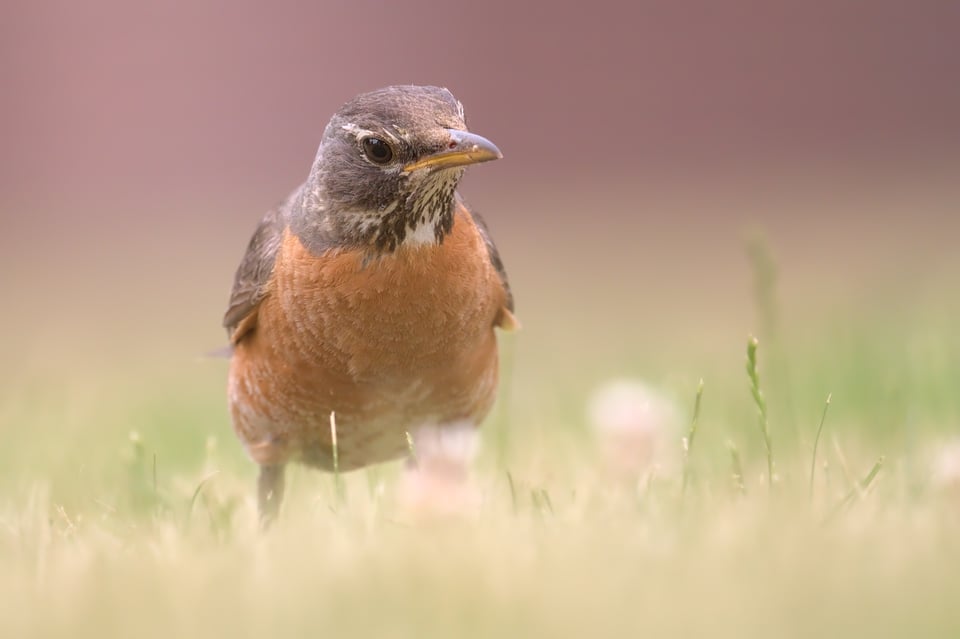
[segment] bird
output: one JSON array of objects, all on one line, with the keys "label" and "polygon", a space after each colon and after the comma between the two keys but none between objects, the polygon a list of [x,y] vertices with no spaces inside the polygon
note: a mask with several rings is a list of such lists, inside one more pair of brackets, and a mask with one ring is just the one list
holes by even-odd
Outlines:
[{"label": "bird", "polygon": [[417,428],[481,423],[494,402],[498,381],[497,329],[516,330],[513,295],[500,254],[483,219],[465,203],[456,190],[467,166],[503,158],[495,143],[466,129],[463,106],[448,89],[431,86],[398,85],[360,94],[344,104],[328,121],[307,179],[280,204],[262,216],[237,269],[224,320],[231,349],[227,386],[229,411],[235,433],[258,469],[257,498],[260,520],[268,524],[277,517],[283,497],[286,464],[296,463],[326,471],[347,471],[409,455],[409,434]]}]

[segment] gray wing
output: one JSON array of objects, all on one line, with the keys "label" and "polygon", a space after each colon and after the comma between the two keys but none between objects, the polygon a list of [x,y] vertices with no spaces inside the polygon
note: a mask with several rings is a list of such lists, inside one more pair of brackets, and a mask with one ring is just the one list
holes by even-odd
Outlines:
[{"label": "gray wing", "polygon": [[499,275],[502,284],[506,293],[506,307],[511,313],[514,312],[514,300],[506,271],[498,250],[493,240],[485,221],[481,216],[465,203],[461,197],[457,193],[457,199],[460,204],[468,213],[479,230],[487,248],[489,259]]},{"label": "gray wing", "polygon": [[278,250],[287,224],[285,212],[289,204],[289,200],[282,205],[266,213],[250,240],[245,254],[236,272],[228,307],[223,319],[223,325],[227,330],[232,344],[236,344],[245,334],[255,326],[255,322],[245,322],[255,311],[267,293],[266,287],[272,273]]}]

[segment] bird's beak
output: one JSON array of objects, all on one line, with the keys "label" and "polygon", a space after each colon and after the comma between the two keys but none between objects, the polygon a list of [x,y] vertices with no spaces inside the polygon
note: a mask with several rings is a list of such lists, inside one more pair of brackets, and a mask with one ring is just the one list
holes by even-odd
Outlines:
[{"label": "bird's beak", "polygon": [[444,169],[484,162],[502,158],[502,153],[493,143],[484,137],[460,130],[448,129],[450,139],[446,148],[442,151],[423,157],[404,166],[403,171],[408,173],[420,169],[427,168]]}]

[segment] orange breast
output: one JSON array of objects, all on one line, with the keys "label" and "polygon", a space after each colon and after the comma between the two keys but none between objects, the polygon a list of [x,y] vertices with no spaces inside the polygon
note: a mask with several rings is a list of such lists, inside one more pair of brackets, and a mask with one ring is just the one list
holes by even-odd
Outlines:
[{"label": "orange breast", "polygon": [[465,419],[478,423],[493,404],[497,375],[497,356],[494,323],[505,302],[505,293],[479,233],[468,213],[458,212],[453,229],[441,245],[401,247],[392,254],[369,258],[360,250],[333,250],[321,256],[311,255],[296,236],[287,231],[275,265],[269,292],[258,310],[257,328],[237,345],[231,364],[229,388],[230,404],[236,430],[257,463],[282,463],[294,458],[323,468],[331,465],[329,412],[336,411],[340,468],[347,469],[402,455],[406,448],[406,432],[426,423],[442,424]]}]

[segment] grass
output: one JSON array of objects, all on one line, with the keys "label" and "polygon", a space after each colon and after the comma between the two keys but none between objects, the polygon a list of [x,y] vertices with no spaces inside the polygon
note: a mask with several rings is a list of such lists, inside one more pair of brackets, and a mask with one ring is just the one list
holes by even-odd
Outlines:
[{"label": "grass", "polygon": [[[903,316],[868,306],[799,329],[773,307],[763,313],[777,318],[778,358],[789,363],[790,379],[763,364],[767,352],[751,339],[744,381],[741,332],[716,336],[731,347],[710,355],[684,351],[680,339],[659,348],[623,327],[620,343],[560,352],[539,326],[534,308],[523,333],[505,338],[513,363],[504,378],[507,388],[484,431],[481,451],[467,480],[432,494],[441,508],[410,506],[408,471],[400,462],[357,472],[324,474],[292,468],[282,517],[265,535],[258,528],[255,503],[255,471],[231,436],[223,404],[223,365],[216,361],[166,370],[139,363],[69,375],[38,368],[1,380],[0,421],[6,442],[0,449],[0,636],[346,636],[350,637],[629,636],[958,636],[960,623],[954,603],[960,595],[960,486],[936,479],[930,462],[960,425],[960,350],[950,308],[931,303]],[[677,406],[685,430],[658,425],[663,446],[650,464],[622,472],[608,462],[599,434],[587,426],[584,407],[598,381],[626,373],[640,374],[669,397],[695,398]]]},{"label": "grass", "polygon": [[681,489],[681,499],[685,496],[690,477],[690,456],[692,452],[698,427],[704,388],[704,381],[701,379],[698,384],[694,405],[693,415],[689,432],[682,442],[683,452],[683,473]]},{"label": "grass", "polygon": [[811,457],[810,473],[809,492],[811,500],[813,498],[817,451],[825,422],[827,413],[833,395],[828,395],[824,407],[816,434],[814,439],[813,450]]},{"label": "grass", "polygon": [[[8,607],[1,622],[5,636],[263,636],[335,633],[356,636],[536,636],[706,634],[725,636],[898,635],[948,636],[960,629],[951,602],[960,592],[960,580],[951,568],[960,557],[960,502],[957,494],[927,482],[919,451],[890,449],[891,464],[850,482],[836,472],[821,473],[812,501],[806,489],[812,451],[801,445],[780,448],[775,499],[767,498],[768,464],[756,427],[733,428],[722,421],[730,403],[749,403],[752,398],[718,381],[700,409],[700,386],[684,465],[675,473],[664,467],[654,475],[611,476],[588,436],[571,423],[559,425],[544,449],[544,434],[516,429],[510,462],[500,466],[498,450],[484,452],[471,479],[482,500],[477,510],[433,519],[404,508],[402,470],[397,464],[357,473],[325,475],[293,469],[284,515],[269,534],[260,534],[255,520],[253,471],[232,444],[209,443],[197,464],[163,454],[160,430],[114,442],[96,442],[113,450],[98,467],[54,481],[23,475],[7,484],[0,510],[0,596]],[[833,425],[840,449],[819,455],[829,466],[860,465],[873,452],[850,423]],[[717,436],[730,432],[741,444],[730,448],[734,466],[721,463]],[[682,438],[675,438],[673,453],[683,456]],[[136,403],[111,409],[137,413]]]},{"label": "grass", "polygon": [[750,391],[758,412],[758,421],[764,444],[767,464],[767,486],[772,488],[774,476],[772,443],[770,432],[768,413],[766,400],[760,387],[757,358],[758,339],[752,336],[748,340],[746,369],[750,385]]}]

